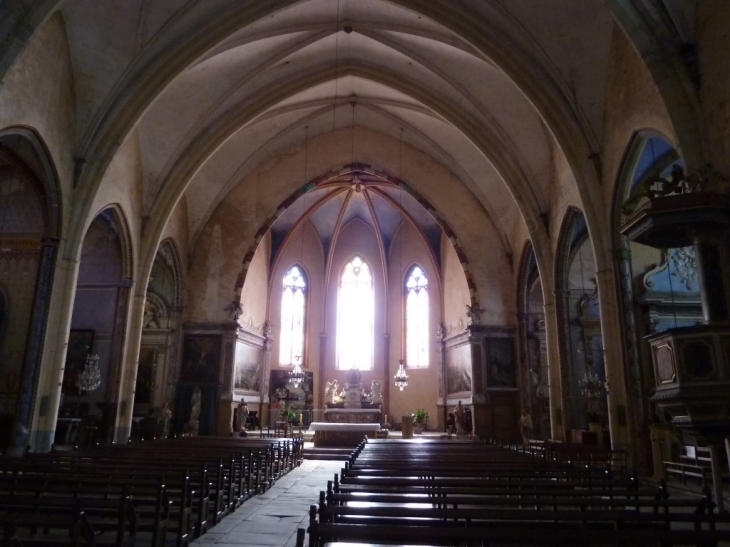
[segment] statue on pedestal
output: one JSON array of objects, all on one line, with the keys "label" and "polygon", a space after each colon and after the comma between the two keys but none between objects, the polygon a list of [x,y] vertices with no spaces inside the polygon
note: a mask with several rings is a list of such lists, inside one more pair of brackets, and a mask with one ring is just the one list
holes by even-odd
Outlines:
[{"label": "statue on pedestal", "polygon": [[373,404],[382,404],[383,401],[382,396],[382,386],[380,381],[373,380],[371,384],[371,388],[370,401]]},{"label": "statue on pedestal", "polygon": [[200,386],[195,386],[191,399],[191,406],[189,419],[186,428],[187,432],[192,436],[197,436],[199,432],[199,421],[202,399],[202,394]]},{"label": "statue on pedestal", "polygon": [[361,383],[361,374],[359,370],[353,367],[347,373],[346,396],[344,406],[346,408],[362,408],[362,395],[363,391]]},{"label": "statue on pedestal", "polygon": [[339,401],[339,397],[338,390],[339,386],[338,382],[335,378],[334,380],[327,382],[325,388],[325,393],[324,397],[326,403],[330,403],[335,404]]}]

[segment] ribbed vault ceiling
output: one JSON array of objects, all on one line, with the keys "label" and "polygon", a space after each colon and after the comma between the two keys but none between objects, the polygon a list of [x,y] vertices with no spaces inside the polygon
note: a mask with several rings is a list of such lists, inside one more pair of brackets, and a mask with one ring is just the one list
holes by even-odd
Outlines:
[{"label": "ribbed vault ceiling", "polygon": [[[527,0],[464,0],[452,11],[442,2],[427,4],[414,0],[310,0],[270,3],[285,6],[231,31],[220,19],[232,5],[221,0],[168,0],[116,2],[113,6],[93,0],[69,0],[62,5],[76,78],[79,144],[87,147],[104,123],[107,109],[122,103],[125,85],[176,48],[189,57],[186,68],[171,75],[134,124],[143,160],[145,214],[162,210],[165,215],[183,194],[186,198],[190,238],[193,245],[219,202],[257,167],[319,135],[354,125],[387,135],[425,153],[447,168],[471,191],[490,218],[507,253],[512,253],[508,241],[521,218],[535,217],[549,209],[555,155],[560,150],[549,122],[551,113],[537,110],[534,91],[544,88],[556,106],[568,111],[590,147],[601,134],[606,70],[613,20],[601,0],[562,0],[558,3]],[[473,22],[475,35],[501,55],[502,63],[494,61],[482,47],[452,31],[457,11],[462,20]],[[335,209],[339,195],[310,219],[325,240],[329,235],[329,208]],[[197,50],[185,39],[200,35],[207,25],[221,36],[212,46]],[[385,233],[393,229],[392,207],[375,196]],[[527,90],[516,83],[515,72],[528,82],[533,68],[535,80]],[[354,201],[348,214],[365,218],[362,202]],[[443,13],[443,20],[425,15],[426,11]],[[282,217],[276,229],[293,221]],[[429,221],[421,225],[427,234]]]}]

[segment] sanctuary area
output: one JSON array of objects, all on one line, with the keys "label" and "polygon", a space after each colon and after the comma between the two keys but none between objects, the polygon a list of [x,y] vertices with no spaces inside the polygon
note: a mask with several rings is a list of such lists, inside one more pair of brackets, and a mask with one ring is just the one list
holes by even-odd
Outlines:
[{"label": "sanctuary area", "polygon": [[274,477],[297,465],[272,438],[310,429],[318,446],[356,446],[365,437],[389,442],[414,427],[434,436],[535,447],[549,443],[621,451],[643,478],[698,476],[721,504],[730,416],[730,2],[705,0],[9,0],[0,3],[0,446],[6,459],[66,449],[196,437],[207,457],[222,448],[210,439],[261,435],[261,463]]}]

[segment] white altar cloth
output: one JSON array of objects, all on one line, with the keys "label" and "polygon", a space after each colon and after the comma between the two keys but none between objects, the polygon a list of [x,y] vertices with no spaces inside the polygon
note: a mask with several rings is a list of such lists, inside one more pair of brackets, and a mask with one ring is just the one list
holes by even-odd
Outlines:
[{"label": "white altar cloth", "polygon": [[322,422],[312,422],[309,427],[309,431],[313,432],[320,431],[380,431],[380,423],[344,423]]},{"label": "white altar cloth", "polygon": [[340,413],[345,412],[351,414],[362,414],[379,413],[381,409],[377,408],[329,408],[324,410],[325,414],[332,413]]}]

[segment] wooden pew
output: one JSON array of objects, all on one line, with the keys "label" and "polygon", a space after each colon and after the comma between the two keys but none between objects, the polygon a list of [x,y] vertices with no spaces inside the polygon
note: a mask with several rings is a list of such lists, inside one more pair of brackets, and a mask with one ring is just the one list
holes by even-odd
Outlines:
[{"label": "wooden pew", "polygon": [[[91,490],[98,500],[107,500],[122,484],[128,487],[134,513],[127,511],[127,518],[135,522],[138,542],[163,546],[167,529],[175,534],[175,544],[179,547],[187,545],[193,535],[200,536],[253,495],[265,491],[277,479],[301,462],[302,443],[297,440],[248,440],[199,437],[201,438],[159,441],[39,455],[31,455],[21,460],[0,460],[0,484],[15,492],[25,491],[29,497],[46,497],[49,490],[64,489],[79,498],[81,489]],[[98,501],[92,511],[80,512],[84,520],[94,524],[90,517],[104,506],[109,514],[121,518],[122,512],[118,506],[114,512],[110,501]],[[160,511],[154,509],[150,488],[161,482],[165,483]],[[14,504],[23,509],[23,514],[33,515],[34,507]],[[27,520],[32,528],[32,517],[17,517]],[[101,531],[93,530],[91,538],[96,537]],[[43,495],[36,493],[41,484]],[[111,526],[106,518],[106,528]]]},{"label": "wooden pew", "polygon": [[388,445],[369,442],[358,447],[343,470],[320,496],[320,504],[310,509],[310,545],[335,545],[340,541],[398,544],[447,545],[474,542],[484,545],[494,542],[500,543],[593,544],[597,539],[628,545],[645,543],[671,545],[689,542],[710,545],[730,538],[730,517],[714,514],[714,504],[709,494],[699,500],[669,500],[666,489],[641,487],[619,461],[617,472],[615,456],[579,458],[552,457],[547,459],[496,449],[484,450],[474,446],[462,447],[425,443],[421,445]]}]

